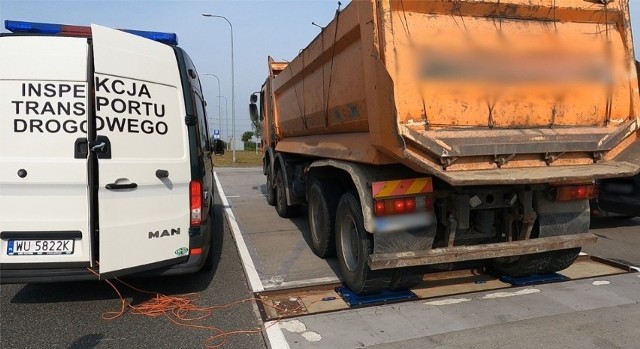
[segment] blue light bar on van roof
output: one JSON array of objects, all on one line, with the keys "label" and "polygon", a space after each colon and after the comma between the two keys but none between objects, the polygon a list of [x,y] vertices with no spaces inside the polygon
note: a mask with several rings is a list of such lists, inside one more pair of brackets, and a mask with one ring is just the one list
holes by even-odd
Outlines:
[{"label": "blue light bar on van roof", "polygon": [[[32,33],[47,34],[67,36],[74,36],[91,37],[91,28],[86,26],[79,26],[58,24],[44,23],[29,22],[5,20],[5,28],[14,33]],[[125,29],[119,29],[125,32],[170,45],[177,45],[178,43],[177,35],[173,33],[157,32]]]}]

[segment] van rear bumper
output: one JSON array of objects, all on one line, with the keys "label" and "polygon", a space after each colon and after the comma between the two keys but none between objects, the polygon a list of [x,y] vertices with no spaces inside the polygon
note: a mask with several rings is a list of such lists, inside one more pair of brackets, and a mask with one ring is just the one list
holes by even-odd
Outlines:
[{"label": "van rear bumper", "polygon": [[[90,271],[88,266],[70,267],[64,264],[56,264],[61,266],[47,265],[43,266],[34,264],[31,268],[27,268],[23,265],[16,267],[6,264],[1,266],[0,271],[0,284],[33,283],[42,283],[93,280],[100,281],[99,277]],[[141,272],[123,275],[123,277],[146,277],[183,274],[195,273],[201,269],[204,262],[204,252],[203,254],[190,256],[185,262]],[[97,273],[97,268],[91,268],[91,269]]]}]

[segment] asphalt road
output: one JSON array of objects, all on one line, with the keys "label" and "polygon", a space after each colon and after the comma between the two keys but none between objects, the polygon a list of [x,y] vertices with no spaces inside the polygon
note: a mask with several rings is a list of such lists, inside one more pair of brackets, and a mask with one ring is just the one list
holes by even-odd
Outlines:
[{"label": "asphalt road", "polygon": [[[422,302],[413,302],[309,316],[276,324],[285,348],[334,348],[368,346],[379,348],[536,348],[541,347],[640,348],[640,340],[635,333],[640,326],[638,289],[640,280],[637,275],[629,274],[605,279],[612,284],[597,286],[590,279],[539,286],[538,292],[506,299],[487,300],[484,294],[467,295],[465,303],[435,306]],[[152,318],[128,313],[114,320],[102,320],[103,312],[118,310],[120,303],[114,291],[104,282],[75,282],[74,283],[0,285],[0,348],[202,348],[215,331],[177,326],[162,316]],[[260,281],[266,286],[296,285],[311,280],[324,280],[318,271],[331,272],[331,264],[309,257],[301,232],[304,220],[280,220],[264,200],[262,187],[264,178],[258,169],[234,170],[226,169],[220,172],[221,181],[256,265]],[[222,206],[216,194],[215,240],[221,241],[212,258],[218,262],[213,272],[175,277],[126,280],[138,288],[173,295],[198,292],[200,306],[220,306],[251,297],[241,260],[223,215]],[[636,266],[640,266],[640,219],[595,218],[591,230],[600,236],[598,243],[586,249],[591,254]],[[217,327],[224,331],[253,330],[261,326],[254,304],[244,303],[218,312],[193,324]],[[230,335],[224,348],[267,348],[262,333]],[[135,305],[147,299],[148,295],[120,286],[124,296]],[[259,246],[266,246],[271,255],[280,255],[280,259],[267,258]],[[304,334],[324,337],[322,341],[310,342]],[[276,238],[286,242],[277,244]]]},{"label": "asphalt road", "polygon": [[[0,348],[6,349],[11,348],[202,348],[208,338],[218,333],[212,330],[182,327],[173,323],[163,316],[152,318],[127,312],[124,316],[113,320],[102,320],[103,312],[119,310],[120,302],[114,291],[104,281],[44,284],[17,284],[0,286]],[[200,297],[196,304],[200,306],[220,306],[251,297],[233,239],[229,231],[218,199],[215,206],[216,216],[214,225],[215,237],[220,243],[213,256],[218,263],[212,272],[170,277],[125,280],[132,285],[146,290],[169,295],[174,295],[197,292]],[[218,328],[223,331],[254,330],[261,326],[254,306],[250,301],[222,310],[216,311],[209,317],[192,324]],[[223,348],[267,348],[261,333],[252,334],[229,335]],[[135,305],[147,299],[151,296],[129,289],[124,286],[118,286],[124,297]]]}]

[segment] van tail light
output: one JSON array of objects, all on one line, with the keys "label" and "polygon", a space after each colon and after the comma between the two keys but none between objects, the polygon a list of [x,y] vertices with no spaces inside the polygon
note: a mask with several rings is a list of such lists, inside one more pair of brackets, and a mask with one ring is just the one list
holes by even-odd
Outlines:
[{"label": "van tail light", "polygon": [[587,184],[585,185],[578,185],[560,186],[555,188],[556,193],[555,197],[557,201],[569,201],[576,200],[593,199],[597,197],[597,187],[593,184]]},{"label": "van tail light", "polygon": [[203,202],[202,183],[200,180],[192,180],[190,183],[190,222],[191,226],[196,226],[201,224],[202,220],[202,206]]}]

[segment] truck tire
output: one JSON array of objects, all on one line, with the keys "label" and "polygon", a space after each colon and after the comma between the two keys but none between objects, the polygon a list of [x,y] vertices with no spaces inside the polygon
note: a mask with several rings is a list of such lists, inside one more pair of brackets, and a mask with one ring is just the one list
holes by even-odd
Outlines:
[{"label": "truck tire", "polygon": [[276,195],[273,181],[274,182],[271,169],[271,166],[268,164],[266,167],[266,174],[267,178],[266,185],[266,198],[268,205],[273,206],[275,206],[276,202]]},{"label": "truck tire", "polygon": [[572,249],[561,250],[548,252],[551,256],[549,264],[543,273],[552,273],[560,271],[565,269],[572,265],[578,257],[581,250],[581,248],[574,248]]},{"label": "truck tire", "polygon": [[496,272],[501,275],[512,277],[523,277],[535,274],[550,274],[567,268],[575,261],[579,254],[580,248],[564,250],[544,252],[540,253],[521,256],[516,260],[512,262],[502,262],[502,259],[494,259],[491,268]]},{"label": "truck tire", "polygon": [[399,268],[394,270],[393,271],[393,275],[389,286],[389,290],[394,291],[404,290],[418,286],[423,280],[424,273],[416,268]]},{"label": "truck tire", "polygon": [[300,205],[288,205],[286,198],[286,189],[284,185],[283,173],[280,169],[276,173],[275,181],[276,201],[276,210],[280,217],[285,218],[289,218],[294,217],[298,215],[300,210]]},{"label": "truck tire", "polygon": [[368,264],[368,258],[373,250],[373,238],[364,228],[361,206],[356,193],[349,192],[342,195],[337,206],[336,219],[336,248],[340,271],[347,287],[353,292],[360,295],[377,293],[387,289],[391,281],[391,272],[387,270],[371,270]]},{"label": "truck tire", "polygon": [[315,180],[310,187],[308,193],[308,222],[309,220],[311,246],[314,254],[323,259],[335,256],[335,217],[340,193],[338,187],[327,181],[323,180]]}]

